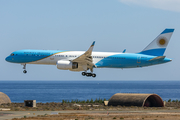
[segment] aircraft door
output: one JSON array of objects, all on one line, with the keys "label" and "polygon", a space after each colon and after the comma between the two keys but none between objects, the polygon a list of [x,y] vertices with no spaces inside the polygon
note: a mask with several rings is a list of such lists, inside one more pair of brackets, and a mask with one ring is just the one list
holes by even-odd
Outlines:
[{"label": "aircraft door", "polygon": [[141,56],[138,56],[137,59],[137,63],[141,63]]}]

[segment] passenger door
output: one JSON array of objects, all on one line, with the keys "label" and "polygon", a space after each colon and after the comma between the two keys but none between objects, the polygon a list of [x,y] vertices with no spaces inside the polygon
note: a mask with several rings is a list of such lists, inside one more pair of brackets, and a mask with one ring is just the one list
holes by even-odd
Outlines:
[{"label": "passenger door", "polygon": [[141,63],[141,56],[138,56],[137,59],[137,63]]}]

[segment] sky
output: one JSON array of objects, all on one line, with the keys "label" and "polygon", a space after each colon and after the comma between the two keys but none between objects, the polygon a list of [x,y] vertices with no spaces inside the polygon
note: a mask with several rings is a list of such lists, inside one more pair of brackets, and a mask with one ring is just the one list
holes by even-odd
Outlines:
[{"label": "sky", "polygon": [[[178,53],[180,50],[180,35],[179,37],[180,29],[180,1],[178,0],[52,0],[54,1],[46,0],[0,0],[0,49],[1,53],[0,62],[0,80],[49,80],[103,80],[176,80],[180,80],[179,67],[180,56]],[[166,28],[173,28],[175,29],[165,53],[166,56],[174,61],[164,64],[141,68],[123,69],[97,68],[93,70],[97,74],[96,78],[82,76],[80,72],[73,72],[66,70],[58,70],[55,65],[27,65],[28,74],[23,74],[23,66],[19,64],[7,63],[4,59],[14,51],[24,49],[40,49],[57,50],[86,51],[92,43],[93,41],[97,41],[94,47],[94,51],[111,52],[122,52],[125,48],[127,53],[136,53],[141,51],[156,37]]]}]

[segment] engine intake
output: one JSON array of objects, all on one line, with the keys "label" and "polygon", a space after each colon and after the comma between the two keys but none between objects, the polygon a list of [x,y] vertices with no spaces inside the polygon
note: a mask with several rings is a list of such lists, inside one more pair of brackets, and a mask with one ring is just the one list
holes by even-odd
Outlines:
[{"label": "engine intake", "polygon": [[61,60],[56,62],[58,63],[56,65],[58,69],[68,70],[71,69],[78,69],[78,63],[76,62],[74,62]]}]

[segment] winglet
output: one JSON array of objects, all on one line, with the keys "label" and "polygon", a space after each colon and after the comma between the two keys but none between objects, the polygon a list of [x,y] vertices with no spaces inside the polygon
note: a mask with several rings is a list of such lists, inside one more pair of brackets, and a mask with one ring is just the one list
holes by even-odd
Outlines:
[{"label": "winglet", "polygon": [[91,47],[95,45],[95,41],[94,40],[91,46]]},{"label": "winglet", "polygon": [[88,52],[90,52],[90,55],[92,51],[95,44],[95,42],[94,40],[90,47],[87,51]]}]

